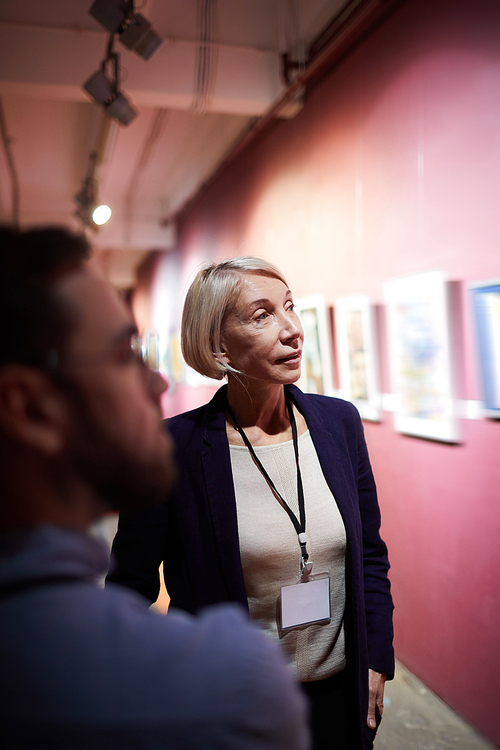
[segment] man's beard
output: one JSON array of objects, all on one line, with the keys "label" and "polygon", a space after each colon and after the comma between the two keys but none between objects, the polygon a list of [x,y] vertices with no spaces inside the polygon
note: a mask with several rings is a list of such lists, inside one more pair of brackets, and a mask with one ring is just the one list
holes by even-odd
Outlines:
[{"label": "man's beard", "polygon": [[106,509],[112,512],[129,511],[160,504],[166,501],[175,484],[177,472],[172,456],[172,450],[156,451],[149,456],[143,454],[139,445],[136,450],[130,448],[114,431],[107,428],[102,419],[97,418],[90,413],[84,396],[77,387],[72,387],[69,396],[73,404],[76,418],[76,427],[73,444],[68,452],[67,458],[73,471],[96,496]]},{"label": "man's beard", "polygon": [[113,512],[129,511],[160,504],[165,501],[175,485],[176,471],[171,457],[161,463],[158,459],[140,463],[135,455],[127,455],[121,446],[109,440],[93,444],[90,450],[81,453],[77,458],[77,464],[81,475],[108,509]]}]

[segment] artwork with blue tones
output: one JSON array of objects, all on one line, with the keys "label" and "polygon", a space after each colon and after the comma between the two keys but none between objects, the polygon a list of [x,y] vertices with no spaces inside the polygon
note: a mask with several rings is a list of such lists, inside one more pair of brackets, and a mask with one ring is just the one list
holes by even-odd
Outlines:
[{"label": "artwork with blue tones", "polygon": [[480,378],[484,413],[488,416],[500,418],[500,279],[470,284],[470,289],[473,305]]},{"label": "artwork with blue tones", "polygon": [[443,271],[432,271],[389,281],[383,285],[387,310],[387,327],[392,391],[395,399],[394,423],[396,431],[425,438],[450,442],[458,442],[458,434],[452,372],[452,357],[450,341],[449,284]]}]

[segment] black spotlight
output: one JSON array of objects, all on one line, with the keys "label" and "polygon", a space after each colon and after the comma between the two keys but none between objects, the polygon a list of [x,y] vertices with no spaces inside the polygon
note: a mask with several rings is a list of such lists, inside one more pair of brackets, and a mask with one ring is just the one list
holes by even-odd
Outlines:
[{"label": "black spotlight", "polygon": [[144,59],[148,60],[153,54],[163,41],[154,31],[151,24],[142,14],[134,12],[133,0],[95,0],[88,12],[106,29],[113,34],[117,34],[121,42],[129,49],[134,51]]}]

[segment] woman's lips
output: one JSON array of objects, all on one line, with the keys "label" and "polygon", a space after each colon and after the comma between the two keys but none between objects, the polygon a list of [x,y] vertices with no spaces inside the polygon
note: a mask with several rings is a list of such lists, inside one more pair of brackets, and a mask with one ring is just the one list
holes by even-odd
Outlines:
[{"label": "woman's lips", "polygon": [[277,360],[277,363],[285,363],[292,362],[290,363],[298,362],[301,360],[301,356],[302,352],[298,351],[286,357],[280,358]]}]

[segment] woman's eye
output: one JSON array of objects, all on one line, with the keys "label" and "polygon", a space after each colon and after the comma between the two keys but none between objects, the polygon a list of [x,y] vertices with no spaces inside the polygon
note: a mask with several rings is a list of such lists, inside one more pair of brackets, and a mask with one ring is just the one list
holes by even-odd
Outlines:
[{"label": "woman's eye", "polygon": [[295,304],[294,303],[290,303],[290,304],[286,309],[287,312],[293,312],[295,308]]},{"label": "woman's eye", "polygon": [[267,312],[263,312],[256,316],[256,320],[264,320],[268,315],[268,313]]}]

